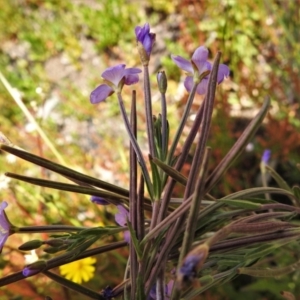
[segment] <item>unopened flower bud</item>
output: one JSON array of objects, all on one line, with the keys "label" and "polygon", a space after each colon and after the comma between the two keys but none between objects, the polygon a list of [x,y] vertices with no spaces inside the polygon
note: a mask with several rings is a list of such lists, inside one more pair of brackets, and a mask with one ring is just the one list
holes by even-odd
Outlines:
[{"label": "unopened flower bud", "polygon": [[46,261],[41,260],[31,264],[25,267],[22,272],[25,277],[28,277],[34,275],[43,271],[47,266],[47,265]]},{"label": "unopened flower bud", "polygon": [[145,66],[147,66],[149,63],[150,57],[147,53],[143,45],[143,44],[138,41],[137,44],[137,46],[138,50],[142,65]]},{"label": "unopened flower bud", "polygon": [[63,245],[65,246],[55,247],[48,247],[42,250],[46,253],[50,254],[54,254],[60,251],[64,250],[69,246],[67,245]]},{"label": "unopened flower bud", "polygon": [[164,94],[165,92],[166,94],[167,86],[167,79],[166,75],[164,71],[159,71],[157,74],[157,79],[159,91]]},{"label": "unopened flower bud", "polygon": [[44,243],[52,247],[59,247],[64,245],[65,243],[65,241],[61,239],[49,239],[51,240],[46,240]]},{"label": "unopened flower bud", "polygon": [[23,251],[27,251],[36,249],[43,245],[43,241],[37,240],[34,240],[27,242],[21,245],[18,249]]},{"label": "unopened flower bud", "polygon": [[147,66],[149,62],[154,42],[155,42],[155,34],[150,32],[150,27],[148,23],[147,23],[143,26],[138,26],[135,28],[135,32],[137,41],[138,50],[142,64],[145,66]]}]

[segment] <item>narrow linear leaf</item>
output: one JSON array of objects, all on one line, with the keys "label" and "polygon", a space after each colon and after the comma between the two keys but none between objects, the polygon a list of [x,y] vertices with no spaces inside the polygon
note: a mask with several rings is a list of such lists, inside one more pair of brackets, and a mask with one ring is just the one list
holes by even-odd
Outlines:
[{"label": "narrow linear leaf", "polygon": [[219,181],[221,177],[226,171],[240,155],[261,124],[264,118],[268,111],[270,104],[270,99],[266,98],[262,107],[258,114],[257,114],[244,131],[240,137],[227,154],[211,174],[206,182],[206,191],[208,191]]},{"label": "narrow linear leaf", "polygon": [[300,260],[296,262],[295,263],[285,267],[274,268],[270,269],[250,268],[238,268],[238,273],[240,274],[244,274],[256,277],[277,277],[281,276],[286,275],[296,270],[300,267]]},{"label": "narrow linear leaf", "polygon": [[243,190],[226,196],[221,199],[221,200],[226,199],[240,199],[254,196],[261,195],[268,193],[280,194],[285,195],[290,197],[294,197],[293,193],[290,192],[280,188],[266,187],[258,187],[256,188],[252,188]]},{"label": "narrow linear leaf", "polygon": [[154,195],[154,199],[156,200],[160,198],[161,194],[162,187],[161,184],[162,183],[157,167],[150,158],[150,162],[152,173],[153,187]]},{"label": "narrow linear leaf", "polygon": [[127,197],[129,196],[129,191],[112,184],[106,182],[87,175],[85,175],[72,169],[68,168],[56,163],[30,153],[7,145],[1,144],[0,149],[23,159],[30,162],[60,174],[69,179],[73,179],[76,181],[80,181],[84,183],[92,185]]},{"label": "narrow linear leaf", "polygon": [[268,165],[265,165],[266,169],[279,186],[279,187],[288,191],[291,192],[292,190],[291,188],[281,176],[272,168]]},{"label": "narrow linear leaf", "polygon": [[120,199],[124,200],[128,203],[128,197],[126,197],[110,192],[93,188],[64,183],[39,179],[31,177],[24,176],[8,172],[4,174],[9,177],[27,182],[36,185],[55,189],[60,190],[78,193],[82,194],[91,195],[102,197],[113,204],[117,205],[120,204]]},{"label": "narrow linear leaf", "polygon": [[254,203],[249,201],[243,200],[232,200],[222,199],[218,201],[221,202],[222,202],[228,205],[228,206],[245,209],[249,209],[253,210],[261,208],[262,205],[259,203]]},{"label": "narrow linear leaf", "polygon": [[299,203],[300,201],[300,187],[296,185],[294,186],[293,186],[292,190],[295,197],[298,201]]},{"label": "narrow linear leaf", "polygon": [[168,175],[173,179],[185,186],[187,182],[187,178],[184,176],[179,172],[170,166],[166,164],[160,160],[156,158],[149,156],[150,160],[160,168]]},{"label": "narrow linear leaf", "polygon": [[132,241],[132,243],[136,251],[137,256],[139,260],[142,258],[142,252],[140,247],[139,242],[136,236],[136,233],[133,228],[130,222],[127,219],[127,225],[130,232],[130,236]]}]

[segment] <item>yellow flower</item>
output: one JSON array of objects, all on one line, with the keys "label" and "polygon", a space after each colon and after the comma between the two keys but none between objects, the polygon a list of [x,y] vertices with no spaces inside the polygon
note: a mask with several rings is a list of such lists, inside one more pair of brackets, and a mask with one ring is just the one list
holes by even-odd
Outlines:
[{"label": "yellow flower", "polygon": [[69,263],[61,266],[59,267],[61,275],[62,275],[66,278],[76,283],[82,284],[82,281],[86,282],[90,280],[94,276],[95,268],[92,264],[96,263],[96,259],[92,257],[87,257],[87,258]]}]

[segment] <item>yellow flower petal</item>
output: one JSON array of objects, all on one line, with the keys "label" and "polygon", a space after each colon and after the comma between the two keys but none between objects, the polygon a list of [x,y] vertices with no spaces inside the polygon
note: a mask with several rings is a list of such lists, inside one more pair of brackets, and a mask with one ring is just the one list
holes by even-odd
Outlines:
[{"label": "yellow flower petal", "polygon": [[66,278],[76,283],[82,284],[82,281],[86,282],[90,280],[94,276],[95,268],[92,264],[96,263],[96,259],[92,257],[89,257],[84,259],[67,264],[64,265],[59,267],[60,273]]}]

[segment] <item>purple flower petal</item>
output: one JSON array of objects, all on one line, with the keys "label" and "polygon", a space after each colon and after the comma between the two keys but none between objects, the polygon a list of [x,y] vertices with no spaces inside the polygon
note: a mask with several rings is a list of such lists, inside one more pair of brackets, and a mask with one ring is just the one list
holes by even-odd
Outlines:
[{"label": "purple flower petal", "polygon": [[269,161],[271,157],[271,150],[269,149],[265,149],[267,150],[264,150],[261,161],[266,164],[268,164]]},{"label": "purple flower petal", "polygon": [[129,213],[122,205],[117,205],[117,207],[119,211],[115,216],[115,220],[117,223],[118,224],[123,227],[126,226],[127,222],[127,220]]},{"label": "purple flower petal", "polygon": [[5,214],[4,210],[8,205],[9,204],[5,201],[3,201],[0,206],[0,254],[6,241],[10,234],[10,223],[9,223]]},{"label": "purple flower petal", "polygon": [[[174,280],[170,280],[168,284],[165,285],[165,293],[164,298],[165,300],[169,300],[171,296],[172,291],[174,283]],[[155,300],[157,299],[156,292],[156,284],[154,284],[151,289],[150,291],[149,298],[148,296],[147,300]]]},{"label": "purple flower petal", "polygon": [[139,42],[142,42],[144,40],[145,36],[146,35],[150,33],[150,27],[149,23],[146,23],[143,27],[139,26],[136,26],[135,31],[136,37]]},{"label": "purple flower petal", "polygon": [[137,74],[141,72],[141,70],[137,68],[129,68],[125,69],[125,64],[120,64],[113,67],[108,68],[102,73],[102,77],[106,80],[106,83],[100,85],[91,93],[90,98],[90,103],[95,104],[105,100],[108,97],[116,91],[120,91],[123,85],[119,86],[124,77],[124,83],[128,85],[134,84],[134,83],[138,82],[139,78]]},{"label": "purple flower petal", "polygon": [[199,95],[202,95],[206,93],[208,84],[208,78],[203,78],[201,82],[198,84],[197,89],[198,90],[196,90]]},{"label": "purple flower petal", "polygon": [[[174,284],[174,280],[170,280],[168,284],[166,286],[166,296],[169,297],[171,297],[172,291]],[[168,299],[170,298],[166,298]]]},{"label": "purple flower petal", "polygon": [[120,81],[121,81],[125,74],[125,64],[120,64],[113,67],[108,68],[103,72],[101,76],[108,81],[112,83],[113,83],[114,86],[117,87]]},{"label": "purple flower petal", "polygon": [[[188,92],[190,92],[193,86],[194,79],[193,76],[202,74],[207,71],[212,69],[211,63],[207,61],[208,57],[208,49],[203,46],[199,46],[195,51],[192,57],[191,62],[179,56],[171,55],[171,57],[175,64],[181,68],[189,73],[184,83],[185,86]],[[229,76],[229,69],[225,64],[221,64],[220,63],[217,78],[218,85],[223,81],[225,77]],[[206,93],[209,75],[202,79],[200,83],[197,87],[197,94],[204,94]],[[196,66],[198,70],[194,70],[195,66]]]},{"label": "purple flower petal", "polygon": [[101,291],[101,295],[106,299],[110,299],[113,298],[114,295],[113,290],[110,286],[107,286],[106,288]]},{"label": "purple flower petal", "polygon": [[142,70],[138,68],[127,68],[124,70],[124,74],[125,76],[130,75],[137,74],[142,72]]},{"label": "purple flower petal", "polygon": [[106,205],[111,204],[104,199],[104,198],[97,196],[91,196],[90,200],[92,200],[90,201],[98,205]]},{"label": "purple flower petal", "polygon": [[194,53],[192,57],[192,61],[199,61],[206,62],[208,58],[208,54],[209,52],[207,48],[203,46],[201,46],[197,48]]},{"label": "purple flower petal", "polygon": [[155,34],[151,33],[150,32],[150,26],[147,22],[143,27],[138,26],[135,28],[135,32],[137,41],[141,43],[147,54],[150,55],[155,41]]},{"label": "purple flower petal", "polygon": [[196,276],[197,272],[197,266],[200,261],[201,261],[202,257],[197,255],[192,255],[185,258],[184,262],[179,271],[183,276],[184,280],[190,280]]},{"label": "purple flower petal", "polygon": [[225,77],[228,77],[230,72],[228,67],[226,65],[222,64],[219,65],[217,80],[218,84],[219,84],[223,81]]},{"label": "purple flower petal", "polygon": [[112,94],[114,93],[114,90],[109,86],[105,84],[102,84],[99,86],[94,90],[92,92],[90,96],[90,102],[93,104],[95,104],[103,101]]},{"label": "purple flower petal", "polygon": [[190,92],[191,92],[194,82],[193,84],[193,77],[191,76],[187,76],[184,82],[184,85],[187,91]]},{"label": "purple flower petal", "polygon": [[45,261],[37,261],[25,267],[22,272],[24,277],[32,276],[43,271],[46,267],[47,265]]},{"label": "purple flower petal", "polygon": [[199,75],[200,75],[205,72],[212,69],[212,67],[211,63],[210,63],[206,61],[207,62],[199,61],[193,61],[197,67]]},{"label": "purple flower petal", "polygon": [[8,203],[5,201],[3,201],[0,206],[0,224],[1,228],[6,229],[4,230],[8,230],[10,229],[10,225],[7,220],[4,213],[4,209],[8,206]]},{"label": "purple flower petal", "polygon": [[131,85],[137,83],[139,80],[139,76],[135,74],[131,75],[127,75],[125,78],[125,82],[123,82],[127,85]]},{"label": "purple flower petal", "polygon": [[124,231],[124,239],[129,245],[130,241],[130,233],[127,229],[127,231]]},{"label": "purple flower petal", "polygon": [[171,57],[175,64],[180,68],[188,72],[189,73],[193,74],[194,73],[193,68],[191,62],[187,60],[180,56],[172,55],[171,56]]}]

